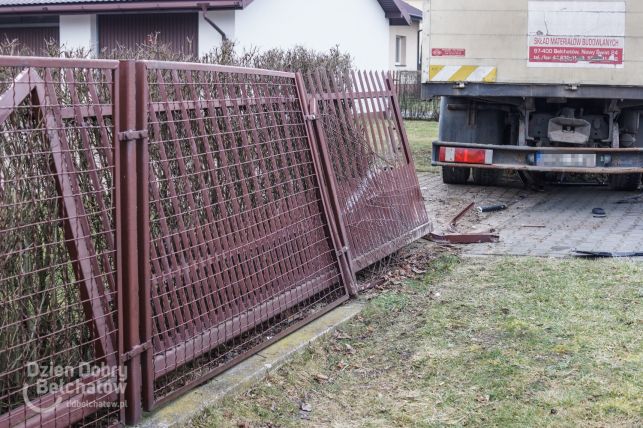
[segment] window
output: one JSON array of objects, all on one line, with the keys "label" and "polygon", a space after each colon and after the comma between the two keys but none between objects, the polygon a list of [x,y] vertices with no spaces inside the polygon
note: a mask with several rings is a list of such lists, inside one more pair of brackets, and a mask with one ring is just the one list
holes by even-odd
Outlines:
[{"label": "window", "polygon": [[406,36],[396,36],[395,53],[395,65],[402,66],[406,65]]}]

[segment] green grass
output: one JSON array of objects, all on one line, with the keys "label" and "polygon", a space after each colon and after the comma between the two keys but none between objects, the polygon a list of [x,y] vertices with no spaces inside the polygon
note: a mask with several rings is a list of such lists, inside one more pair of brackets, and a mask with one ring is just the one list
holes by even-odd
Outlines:
[{"label": "green grass", "polygon": [[[527,258],[488,258],[463,261],[454,256],[442,256],[429,266],[425,279],[409,281],[370,300],[360,317],[343,326],[340,334],[319,342],[245,394],[227,399],[195,420],[195,426],[339,426],[387,427],[392,426],[641,426],[643,422],[642,376],[643,366],[642,323],[643,265],[619,261],[560,260]],[[300,403],[311,404],[310,421],[301,417]]]},{"label": "green grass", "polygon": [[438,123],[426,121],[412,121],[406,120],[405,125],[414,159],[417,172],[439,172],[438,168],[431,166],[432,143],[438,138]]}]

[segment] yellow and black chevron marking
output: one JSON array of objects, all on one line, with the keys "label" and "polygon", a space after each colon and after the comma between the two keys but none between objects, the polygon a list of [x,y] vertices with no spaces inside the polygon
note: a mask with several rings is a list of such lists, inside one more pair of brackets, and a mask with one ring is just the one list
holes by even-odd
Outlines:
[{"label": "yellow and black chevron marking", "polygon": [[429,68],[429,80],[437,82],[480,82],[489,83],[496,82],[497,76],[497,68],[489,66],[455,66],[431,65]]}]

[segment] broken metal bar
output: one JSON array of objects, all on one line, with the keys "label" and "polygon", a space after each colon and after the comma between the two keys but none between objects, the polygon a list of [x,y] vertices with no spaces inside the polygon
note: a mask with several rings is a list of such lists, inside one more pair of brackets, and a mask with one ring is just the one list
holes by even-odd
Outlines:
[{"label": "broken metal bar", "polygon": [[450,225],[451,227],[455,228],[457,224],[458,221],[468,212],[475,206],[475,202],[472,202],[463,209],[451,220]]},{"label": "broken metal bar", "polygon": [[499,235],[486,233],[480,234],[446,234],[442,235],[434,233],[431,233],[423,238],[438,243],[461,244],[488,243],[494,243],[499,242],[500,238]]}]

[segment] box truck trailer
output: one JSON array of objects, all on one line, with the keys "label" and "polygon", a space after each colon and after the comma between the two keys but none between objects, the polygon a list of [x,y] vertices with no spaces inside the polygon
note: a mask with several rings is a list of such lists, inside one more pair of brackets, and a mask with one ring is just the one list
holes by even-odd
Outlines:
[{"label": "box truck trailer", "polygon": [[495,184],[501,170],[517,170],[524,179],[537,179],[547,173],[585,173],[608,174],[610,184],[614,189],[629,190],[639,187],[643,171],[643,126],[640,121],[643,110],[643,0],[424,0],[422,60],[423,68],[422,98],[441,97],[439,140],[433,145],[433,163],[442,167],[444,182],[463,185],[471,175],[475,184],[488,185]]}]

